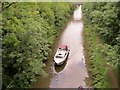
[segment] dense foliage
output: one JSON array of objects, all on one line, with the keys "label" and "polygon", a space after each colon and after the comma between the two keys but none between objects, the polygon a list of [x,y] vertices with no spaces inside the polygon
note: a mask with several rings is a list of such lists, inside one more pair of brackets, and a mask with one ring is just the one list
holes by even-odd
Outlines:
[{"label": "dense foliage", "polygon": [[62,28],[67,21],[69,19],[73,9],[71,4],[65,3],[38,3],[36,2],[32,3],[28,2],[24,3],[7,3],[3,2],[2,4],[3,10],[1,14],[2,14],[2,57],[3,77],[3,88],[30,87],[30,83],[34,83],[36,80],[35,76],[37,75],[44,76],[46,75],[45,70],[44,72],[43,67],[45,67],[45,65],[42,61],[46,60],[48,55],[51,50],[50,47],[53,43],[56,35]]},{"label": "dense foliage", "polygon": [[92,30],[91,32],[92,26],[87,26],[89,27],[86,27],[84,32],[86,44],[86,49],[87,47],[86,51],[86,55],[88,58],[86,61],[88,69],[88,72],[90,77],[91,83],[90,81],[89,85],[96,88],[109,88],[111,87],[110,84],[107,72],[107,70],[105,58],[102,53],[104,52],[102,52],[103,48],[103,45],[102,45],[100,40],[98,36],[97,38],[96,32],[95,34]]},{"label": "dense foliage", "polygon": [[[92,67],[91,68],[91,74],[96,77],[93,78],[93,82],[96,82],[92,84],[95,86],[93,87],[109,87],[108,83],[105,76],[107,72],[102,69],[103,68],[99,66],[104,66],[105,69],[105,67],[104,63],[107,63],[114,71],[115,69],[115,73],[118,73],[118,68],[120,65],[119,60],[120,62],[120,2],[116,3],[109,3],[101,2],[103,3],[98,2],[100,3],[85,3],[83,6],[84,19],[85,25],[85,31],[89,46],[88,45],[89,50],[90,62]],[[96,43],[94,42],[98,42],[98,40],[94,40],[95,37],[94,37],[92,33],[94,33],[95,32],[101,39],[102,41],[100,46],[99,43],[94,44]],[[96,53],[98,53],[102,55],[101,58],[98,56],[101,56]],[[99,71],[100,70],[102,70],[102,76],[101,73]],[[100,64],[99,62],[105,62]],[[95,73],[94,70],[94,69],[96,69]],[[95,50],[98,49],[98,51]],[[99,78],[102,77],[101,79]],[[90,34],[91,33],[91,36]],[[97,72],[99,73],[96,73]],[[98,79],[100,80],[97,80]]]}]

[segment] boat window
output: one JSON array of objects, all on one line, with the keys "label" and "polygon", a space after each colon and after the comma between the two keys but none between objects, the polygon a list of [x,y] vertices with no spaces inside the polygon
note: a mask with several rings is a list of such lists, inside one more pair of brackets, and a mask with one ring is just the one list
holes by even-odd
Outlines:
[{"label": "boat window", "polygon": [[61,56],[56,56],[56,58],[64,58]]},{"label": "boat window", "polygon": [[58,48],[61,49],[63,48]]},{"label": "boat window", "polygon": [[67,47],[61,48],[60,46],[59,50],[67,50]]}]

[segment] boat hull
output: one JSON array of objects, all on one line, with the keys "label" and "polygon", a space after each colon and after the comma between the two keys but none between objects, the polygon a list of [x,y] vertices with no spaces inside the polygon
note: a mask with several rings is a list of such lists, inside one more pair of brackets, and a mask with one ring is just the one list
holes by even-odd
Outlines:
[{"label": "boat hull", "polygon": [[55,58],[56,56],[54,58],[55,65],[61,65],[66,61],[69,54],[69,51],[67,51],[67,53],[65,57],[63,59],[59,60]]}]

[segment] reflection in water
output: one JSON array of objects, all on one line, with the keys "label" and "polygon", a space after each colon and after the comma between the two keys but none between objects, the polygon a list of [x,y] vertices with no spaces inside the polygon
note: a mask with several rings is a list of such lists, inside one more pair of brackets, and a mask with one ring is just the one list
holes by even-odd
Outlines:
[{"label": "reflection in water", "polygon": [[82,16],[81,5],[80,6],[76,11],[75,9],[73,17],[75,21],[81,20],[82,18]]}]

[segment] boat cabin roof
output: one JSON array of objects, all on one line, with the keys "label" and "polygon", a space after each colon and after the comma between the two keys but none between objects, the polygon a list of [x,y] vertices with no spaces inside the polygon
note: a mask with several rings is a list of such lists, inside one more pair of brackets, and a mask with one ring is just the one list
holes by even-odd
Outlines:
[{"label": "boat cabin roof", "polygon": [[67,50],[68,48],[68,46],[66,45],[61,45],[60,44],[59,49],[63,49]]}]

